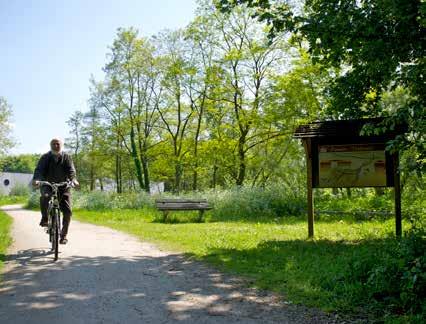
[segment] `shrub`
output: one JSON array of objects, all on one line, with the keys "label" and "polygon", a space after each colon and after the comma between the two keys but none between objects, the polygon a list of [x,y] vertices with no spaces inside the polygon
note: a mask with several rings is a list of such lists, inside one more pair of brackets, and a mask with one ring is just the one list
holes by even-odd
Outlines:
[{"label": "shrub", "polygon": [[286,188],[281,186],[274,186],[265,188],[235,188],[218,192],[214,191],[208,192],[203,195],[214,205],[214,209],[212,213],[214,218],[222,220],[227,219],[247,219],[272,218],[288,216],[298,216],[302,214],[306,208],[305,197],[294,195],[292,191],[286,190]]},{"label": "shrub", "polygon": [[[368,302],[370,310],[380,313],[384,312],[391,316],[398,314],[416,315],[421,314],[425,315],[426,295],[426,233],[424,229],[417,229],[410,230],[402,239],[389,238],[382,241],[373,242],[364,248],[360,247],[354,254],[345,271],[343,271],[344,280],[337,282],[336,291],[351,297],[354,304]],[[355,283],[359,286],[357,290]],[[372,250],[377,251],[372,254]]]},{"label": "shrub", "polygon": [[15,186],[11,188],[11,190],[9,194],[11,196],[29,196],[31,191],[30,187],[27,185],[20,184],[16,184]]},{"label": "shrub", "polygon": [[93,191],[91,192],[76,192],[74,195],[73,202],[74,208],[78,209],[97,210],[126,209],[131,209],[142,208],[146,206],[154,206],[153,198],[144,192],[137,192],[120,194],[109,192]]},{"label": "shrub", "polygon": [[30,195],[25,207],[31,209],[36,209],[40,208],[40,195],[39,191],[33,191]]}]

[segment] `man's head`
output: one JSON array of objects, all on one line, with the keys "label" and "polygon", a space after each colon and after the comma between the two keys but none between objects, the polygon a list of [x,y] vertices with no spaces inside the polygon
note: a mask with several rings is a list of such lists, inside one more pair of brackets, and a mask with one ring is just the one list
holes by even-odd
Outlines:
[{"label": "man's head", "polygon": [[50,145],[52,153],[56,154],[60,154],[62,151],[63,146],[63,142],[59,139],[58,138],[54,138],[50,141]]}]

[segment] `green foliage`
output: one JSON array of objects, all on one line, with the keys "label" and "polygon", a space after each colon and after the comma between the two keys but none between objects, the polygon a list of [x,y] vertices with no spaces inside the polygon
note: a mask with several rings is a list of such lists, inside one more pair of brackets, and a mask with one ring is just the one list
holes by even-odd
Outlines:
[{"label": "green foliage", "polygon": [[9,193],[10,196],[27,197],[30,195],[31,190],[29,186],[27,185],[21,184],[17,184],[13,187],[12,187]]},{"label": "green foliage", "polygon": [[[391,150],[400,149],[409,150],[414,149],[416,162],[415,169],[423,171],[426,153],[425,140],[426,127],[425,116],[426,98],[424,88],[425,54],[426,50],[424,36],[426,29],[425,19],[426,5],[424,1],[418,0],[407,1],[403,0],[390,1],[376,0],[359,1],[345,0],[306,0],[303,11],[283,3],[278,4],[274,1],[236,0],[220,0],[216,3],[223,11],[230,12],[235,6],[244,4],[256,10],[255,16],[271,25],[270,37],[276,37],[284,33],[292,32],[299,41],[308,43],[309,51],[314,62],[319,62],[324,66],[343,68],[344,72],[336,76],[333,83],[329,86],[326,93],[330,98],[330,104],[325,111],[327,116],[334,118],[388,117],[381,126],[388,130],[401,123],[408,124],[408,132],[388,144]],[[391,110],[386,104],[387,94],[401,88],[409,96],[408,100],[401,100]]]},{"label": "green foliage", "polygon": [[[198,17],[184,30],[163,32],[149,39],[140,37],[136,28],[119,28],[112,44],[105,68],[105,79],[101,82],[93,81],[91,91],[91,111],[98,111],[98,118],[91,128],[81,113],[75,113],[69,120],[72,136],[69,140],[84,188],[94,189],[94,181],[114,178],[118,192],[133,190],[135,186],[146,189],[151,181],[163,181],[175,192],[242,185],[264,186],[277,180],[293,176],[286,167],[299,162],[299,152],[294,146],[301,146],[290,138],[298,121],[315,118],[323,100],[317,96],[330,76],[311,64],[306,53],[301,54],[291,49],[292,44],[284,37],[269,42],[265,25],[252,19],[250,10],[237,10],[231,18],[215,10],[210,0],[199,3]],[[99,136],[88,136],[94,129]]]},{"label": "green foliage", "polygon": [[255,188],[237,187],[233,189],[206,192],[204,196],[214,205],[214,209],[211,214],[212,220],[217,221],[230,221],[234,220],[253,221],[265,220],[266,219],[272,220],[278,217],[295,216],[301,216],[306,208],[306,202],[303,196],[295,194],[292,189],[276,185],[265,188]]},{"label": "green foliage", "polygon": [[423,312],[423,315],[426,315],[425,299],[426,293],[426,229],[424,219],[423,222],[423,226],[417,228],[413,228],[406,236],[400,245],[400,256],[404,261],[399,270],[402,274],[400,288],[400,302],[404,310],[413,313]]},{"label": "green foliage", "polygon": [[[7,259],[5,258],[7,249],[10,245],[12,243],[12,239],[10,236],[10,230],[12,222],[12,220],[7,214],[2,211],[0,211],[0,271],[2,270],[4,262]],[[3,203],[2,199],[0,196],[0,207]]]},{"label": "green foliage", "polygon": [[[10,106],[5,98],[0,96],[0,157],[7,152],[9,148],[13,147],[14,143],[13,139],[11,137],[11,124],[12,110]],[[0,165],[1,168],[1,162]]]},{"label": "green foliage", "polygon": [[[346,214],[350,214],[354,217],[360,220],[371,219],[382,219],[391,218],[393,215],[393,201],[392,192],[389,190],[385,192],[381,195],[377,195],[374,190],[368,189],[351,189],[352,194],[349,198],[344,190],[339,193],[333,194],[331,189],[316,190],[315,209],[320,212],[318,218],[324,219],[342,218]],[[335,215],[326,213],[327,211],[338,212],[342,212],[342,215],[339,214]]]},{"label": "green foliage", "polygon": [[40,207],[40,193],[37,191],[33,191],[29,197],[25,205],[25,208],[32,209],[39,209]]},{"label": "green foliage", "polygon": [[[73,192],[72,196],[74,209],[97,210],[97,211],[119,209],[138,209],[146,207],[154,207],[154,200],[149,195],[144,192],[136,192],[121,194],[117,194],[113,192],[96,191],[88,192],[77,192]],[[38,209],[40,205],[39,201],[40,195],[39,191],[35,191],[29,198],[26,205],[26,208],[33,209]]]},{"label": "green foliage", "polygon": [[23,154],[15,156],[7,156],[3,158],[0,162],[1,170],[4,172],[29,173],[33,173],[33,172],[40,157],[40,155],[36,154]]},{"label": "green foliage", "polygon": [[28,198],[28,196],[10,196],[0,195],[0,206],[4,205],[15,204],[20,203],[18,204],[23,204],[27,202]]},{"label": "green foliage", "polygon": [[97,210],[126,209],[136,209],[153,206],[153,202],[149,195],[144,192],[120,194],[110,192],[94,191],[87,193],[82,193],[78,192],[73,195],[74,208],[78,209]]}]

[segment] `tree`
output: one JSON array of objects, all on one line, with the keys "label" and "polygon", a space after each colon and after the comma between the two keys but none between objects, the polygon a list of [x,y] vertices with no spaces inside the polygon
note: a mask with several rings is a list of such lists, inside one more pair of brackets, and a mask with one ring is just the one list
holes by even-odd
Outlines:
[{"label": "tree", "polygon": [[156,105],[158,105],[158,99],[156,91],[157,75],[155,68],[156,63],[153,54],[154,48],[147,39],[138,38],[138,31],[132,28],[124,29],[119,28],[111,49],[110,60],[103,69],[106,73],[106,88],[101,97],[106,100],[101,101],[100,105],[107,110],[117,127],[117,131],[121,138],[121,142],[130,154],[135,165],[136,175],[140,188],[149,191],[148,151],[149,150],[153,126],[158,118],[156,112]]},{"label": "tree", "polygon": [[12,109],[5,98],[0,96],[0,156],[4,154],[11,148],[14,146],[14,142],[11,136],[11,132],[12,128],[11,125],[10,120],[12,116]]},{"label": "tree", "polygon": [[[220,0],[217,4],[223,10],[229,12],[233,6],[245,4],[256,9],[255,16],[271,25],[271,39],[283,32],[292,32],[301,39],[307,42],[313,60],[327,66],[344,67],[341,74],[337,76],[333,84],[327,90],[331,97],[330,104],[325,111],[327,117],[337,118],[386,117],[382,129],[394,128],[395,124],[406,123],[409,127],[407,133],[389,144],[389,149],[401,148],[405,150],[416,149],[417,169],[423,169],[426,156],[425,144],[425,132],[426,128],[425,115],[426,93],[425,89],[426,51],[425,27],[426,2],[418,0],[367,0],[363,1],[343,0],[307,0],[302,14],[288,3],[265,0]],[[412,97],[391,114],[381,104],[384,93],[395,89],[403,86]]]},{"label": "tree", "polygon": [[66,147],[72,150],[73,154],[73,159],[76,169],[80,171],[80,153],[82,149],[81,138],[81,132],[83,121],[84,116],[81,111],[77,111],[68,119],[67,123],[70,128],[71,137],[66,139],[65,144]]},{"label": "tree", "polygon": [[198,189],[198,179],[200,168],[200,161],[199,150],[203,126],[205,127],[205,112],[211,102],[208,98],[212,88],[216,86],[214,79],[210,77],[213,66],[214,47],[210,45],[214,42],[215,33],[212,29],[208,17],[199,16],[191,23],[185,31],[186,40],[189,46],[189,59],[193,69],[187,73],[187,79],[184,85],[187,95],[190,101],[191,110],[194,111],[195,127],[193,149],[192,155],[193,167],[192,188],[194,191]]},{"label": "tree", "polygon": [[20,155],[3,157],[0,161],[1,168],[0,171],[6,172],[27,173],[33,173],[34,170],[41,155],[35,154],[22,154]]},{"label": "tree", "polygon": [[123,129],[123,123],[124,115],[123,110],[114,95],[114,86],[111,85],[112,81],[107,79],[105,82],[96,82],[92,77],[90,92],[90,103],[93,108],[101,109],[106,112],[103,116],[104,126],[106,132],[106,136],[105,140],[110,144],[105,146],[104,152],[114,157],[114,165],[113,170],[117,193],[122,193],[124,188],[123,183],[123,176],[124,162],[128,153],[124,147],[123,141],[126,133]]},{"label": "tree", "polygon": [[181,30],[161,34],[157,39],[161,57],[162,73],[161,85],[163,90],[161,103],[158,106],[158,111],[162,123],[161,127],[163,130],[162,134],[167,141],[171,144],[174,169],[174,191],[179,192],[182,188],[182,183],[184,158],[189,152],[189,145],[187,145],[188,135],[195,111],[194,106],[188,103],[188,98],[185,91],[185,84],[188,80],[187,75],[192,73],[194,70],[186,56],[185,41]]},{"label": "tree", "polygon": [[272,126],[265,114],[265,108],[267,104],[266,95],[271,86],[271,80],[273,75],[284,71],[289,67],[286,42],[282,37],[278,37],[271,43],[267,39],[264,25],[254,21],[249,10],[244,9],[234,10],[228,16],[211,9],[207,2],[204,15],[211,16],[212,26],[218,33],[215,43],[217,53],[215,58],[221,66],[215,71],[221,74],[222,83],[219,91],[214,91],[216,105],[226,110],[224,121],[228,127],[225,131],[226,135],[234,144],[232,167],[228,168],[235,184],[239,186],[244,184],[252,156],[252,152],[258,149],[258,146],[264,146],[284,135],[280,130]]}]

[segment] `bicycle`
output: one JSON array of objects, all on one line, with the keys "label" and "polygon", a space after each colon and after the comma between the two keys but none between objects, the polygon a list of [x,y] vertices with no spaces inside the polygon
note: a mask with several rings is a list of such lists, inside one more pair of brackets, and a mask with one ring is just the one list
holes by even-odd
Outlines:
[{"label": "bicycle", "polygon": [[42,186],[47,186],[52,189],[52,193],[49,200],[48,207],[48,225],[46,231],[49,235],[49,241],[52,245],[52,249],[50,250],[54,252],[54,261],[58,260],[59,248],[59,238],[61,227],[60,222],[61,216],[59,194],[59,188],[65,187],[66,189],[74,187],[72,182],[68,181],[57,183],[50,182],[44,181],[38,181],[38,185],[42,188]]}]

